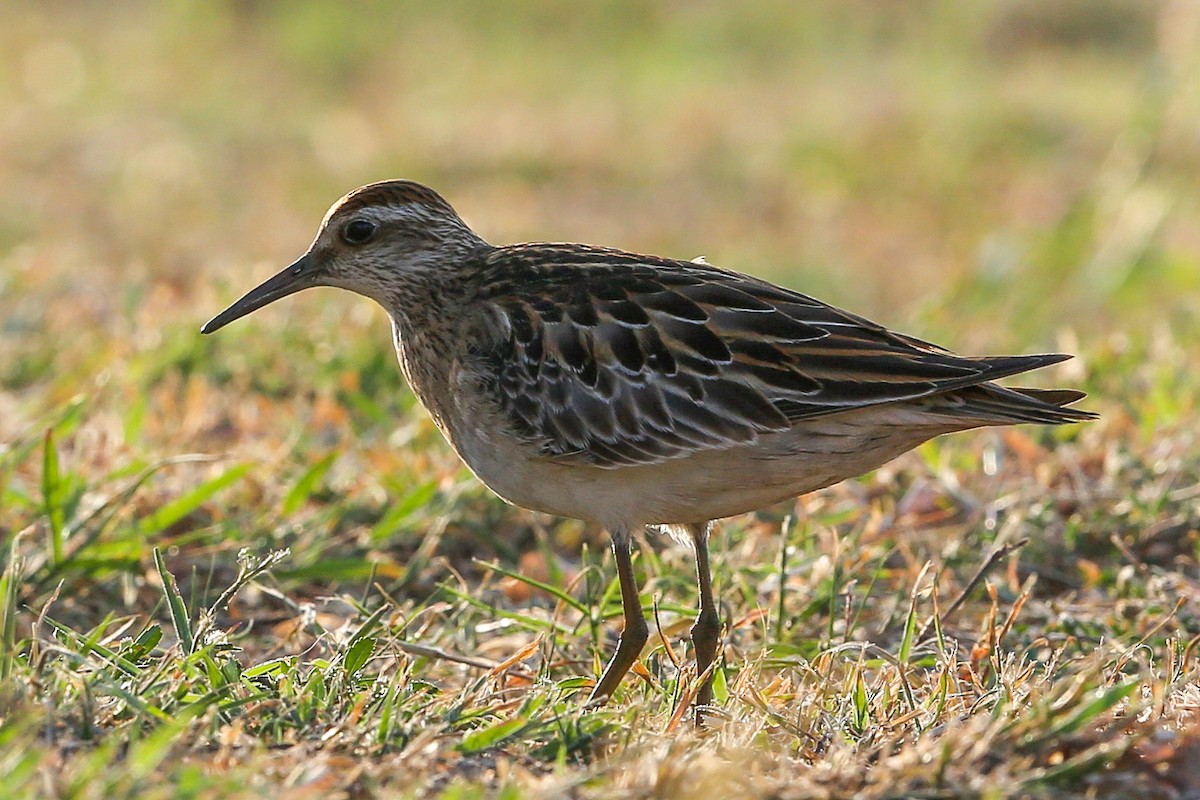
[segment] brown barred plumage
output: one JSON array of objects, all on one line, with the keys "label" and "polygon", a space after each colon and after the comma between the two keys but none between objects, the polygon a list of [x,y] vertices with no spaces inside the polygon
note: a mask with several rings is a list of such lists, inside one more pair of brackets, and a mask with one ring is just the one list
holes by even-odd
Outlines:
[{"label": "brown barred plumage", "polygon": [[711,668],[718,649],[720,628],[708,570],[707,537],[711,520],[753,510],[863,473],[938,434],[987,425],[1068,423],[1093,419],[1094,414],[1066,407],[1084,396],[1078,391],[1005,388],[994,380],[1063,361],[1068,355],[964,357],[754,277],[711,266],[579,244],[490,245],[471,231],[446,201],[432,189],[407,181],[388,181],[356,189],[330,208],[308,253],[207,323],[206,334],[280,297],[311,286],[341,287],[377,300],[391,315],[400,363],[406,377],[453,447],[488,486],[515,505],[602,523],[612,534],[626,622],[617,652],[592,692],[595,701],[611,696],[648,638],[630,562],[629,535],[643,525],[676,525],[696,547],[701,606],[692,634],[698,660],[698,707],[711,701]]}]

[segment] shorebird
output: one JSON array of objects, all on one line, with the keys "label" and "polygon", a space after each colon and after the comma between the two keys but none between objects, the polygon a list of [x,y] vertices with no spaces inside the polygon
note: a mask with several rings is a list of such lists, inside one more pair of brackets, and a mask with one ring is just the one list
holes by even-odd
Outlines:
[{"label": "shorebird", "polygon": [[664,526],[695,547],[699,612],[690,632],[697,664],[696,713],[712,702],[712,677],[722,632],[710,575],[708,537],[712,521],[758,509],[868,472],[936,435],[984,426],[1023,423],[1060,424],[1094,419],[1095,414],[1067,407],[1085,394],[1069,389],[1005,388],[995,380],[1063,361],[1069,354],[964,357],[758,278],[710,265],[582,244],[536,243],[493,246],[474,233],[440,194],[416,182],[394,180],[362,186],[333,203],[306,253],[203,325],[204,334],[304,288],[330,285],[377,301],[390,316],[400,367],[416,395],[462,460],[496,494],[517,506],[599,524],[609,531],[623,605],[624,625],[616,650],[591,693],[590,703],[607,701],[640,655],[649,637],[631,559],[631,535],[647,526]]}]

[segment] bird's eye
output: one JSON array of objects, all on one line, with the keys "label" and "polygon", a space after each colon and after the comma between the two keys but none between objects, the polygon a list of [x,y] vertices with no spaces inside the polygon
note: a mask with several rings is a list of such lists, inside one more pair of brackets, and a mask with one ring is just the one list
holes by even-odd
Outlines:
[{"label": "bird's eye", "polygon": [[354,219],[344,226],[341,233],[342,239],[347,243],[353,245],[361,245],[366,243],[372,239],[377,230],[377,225],[373,222],[363,219]]}]

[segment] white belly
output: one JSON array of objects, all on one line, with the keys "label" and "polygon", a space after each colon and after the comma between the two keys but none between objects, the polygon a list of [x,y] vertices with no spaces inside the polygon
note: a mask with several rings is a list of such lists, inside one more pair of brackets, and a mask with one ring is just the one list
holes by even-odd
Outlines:
[{"label": "white belly", "polygon": [[754,444],[717,451],[706,451],[658,464],[608,469],[549,461],[526,448],[497,445],[497,430],[454,426],[452,442],[473,472],[498,495],[516,505],[557,515],[593,521],[611,529],[643,525],[701,522],[752,511],[871,470],[942,431],[934,428],[914,429],[895,422],[895,410],[864,409],[805,422],[785,433],[764,436]]}]

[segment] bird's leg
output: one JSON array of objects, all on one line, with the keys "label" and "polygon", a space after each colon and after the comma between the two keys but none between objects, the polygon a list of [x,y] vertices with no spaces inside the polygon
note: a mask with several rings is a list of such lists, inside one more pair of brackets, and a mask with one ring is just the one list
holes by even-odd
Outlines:
[{"label": "bird's leg", "polygon": [[613,532],[613,550],[621,592],[624,615],[624,627],[615,653],[589,697],[589,704],[601,704],[611,698],[623,678],[637,659],[648,639],[649,631],[641,606],[637,584],[633,573],[628,532]]},{"label": "bird's leg", "polygon": [[[717,658],[721,627],[720,618],[714,602],[707,541],[711,525],[707,523],[688,524],[686,528],[692,539],[696,556],[699,597],[699,612],[696,620],[690,631],[697,662],[697,675],[704,675]],[[702,723],[699,707],[709,705],[712,700],[713,673],[710,673],[703,681],[696,695],[697,723]]]}]

